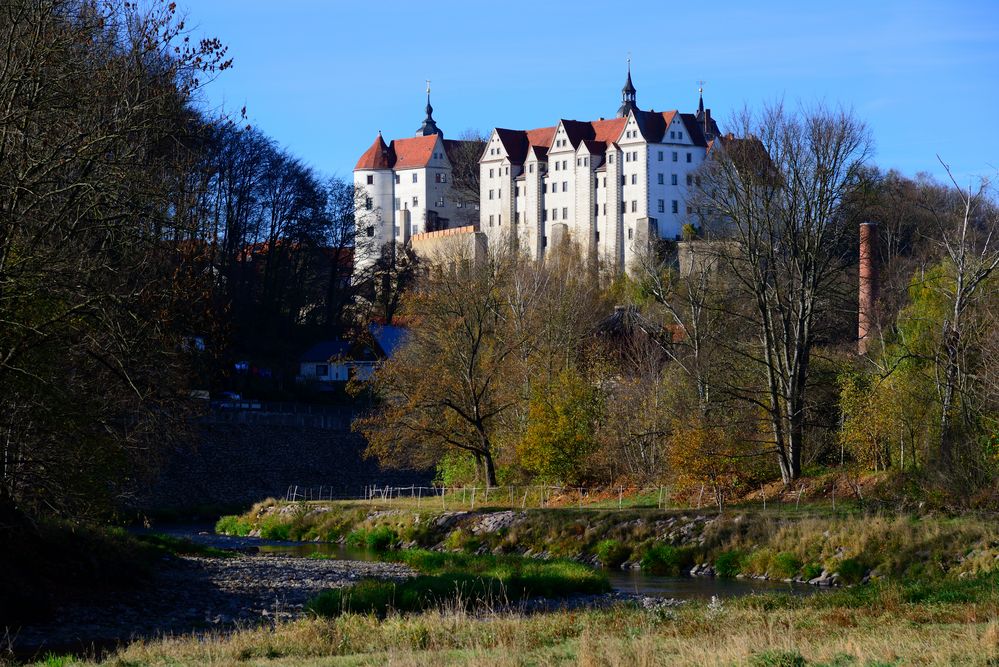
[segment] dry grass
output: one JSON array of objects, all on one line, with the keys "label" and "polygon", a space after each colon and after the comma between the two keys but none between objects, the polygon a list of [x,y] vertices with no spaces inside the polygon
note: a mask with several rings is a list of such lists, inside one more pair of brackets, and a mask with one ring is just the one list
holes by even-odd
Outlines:
[{"label": "dry grass", "polygon": [[[622,607],[604,611],[562,612],[524,616],[509,614],[469,615],[459,610],[390,617],[380,622],[373,617],[347,616],[332,620],[305,620],[262,629],[247,629],[228,636],[185,637],[135,643],[105,662],[110,665],[307,665],[581,665],[585,666],[851,664],[948,665],[987,665],[999,658],[999,623],[994,605],[918,605],[888,604],[888,611],[870,607],[847,608],[810,605],[728,604],[721,606],[698,604],[660,613]],[[808,663],[790,661],[798,655]]]}]

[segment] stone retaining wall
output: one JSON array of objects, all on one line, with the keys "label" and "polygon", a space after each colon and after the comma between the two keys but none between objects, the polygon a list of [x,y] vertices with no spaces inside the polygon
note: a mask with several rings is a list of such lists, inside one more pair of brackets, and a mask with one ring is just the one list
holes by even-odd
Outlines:
[{"label": "stone retaining wall", "polygon": [[342,409],[326,414],[266,413],[229,411],[212,414],[198,421],[196,442],[175,446],[167,453],[158,473],[139,487],[129,505],[140,510],[180,510],[200,507],[249,505],[266,497],[284,497],[290,486],[326,487],[325,495],[332,486],[334,497],[360,497],[368,484],[393,485],[428,484],[431,474],[427,472],[380,470],[376,461],[362,458],[366,444],[362,436],[349,432],[350,414]]}]

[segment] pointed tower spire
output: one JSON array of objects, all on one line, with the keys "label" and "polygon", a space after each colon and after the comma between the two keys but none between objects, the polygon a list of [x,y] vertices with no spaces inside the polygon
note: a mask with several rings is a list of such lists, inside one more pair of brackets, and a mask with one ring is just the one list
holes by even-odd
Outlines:
[{"label": "pointed tower spire", "polygon": [[697,118],[700,119],[704,114],[703,91],[703,87],[704,81],[702,80],[698,82],[699,84],[698,93],[699,91],[699,103],[698,107]]},{"label": "pointed tower spire", "polygon": [[430,94],[431,90],[430,83],[430,79],[426,80],[427,85],[426,90],[427,96],[426,113],[426,117],[417,132],[417,136],[425,136],[437,134],[442,135],[444,134],[438,127],[432,116],[433,110],[430,100]]},{"label": "pointed tower spire", "polygon": [[627,77],[626,82],[622,90],[622,103],[617,113],[617,117],[624,117],[628,115],[631,110],[637,110],[636,95],[636,90],[632,81],[630,69],[631,60],[630,53],[627,62]]}]

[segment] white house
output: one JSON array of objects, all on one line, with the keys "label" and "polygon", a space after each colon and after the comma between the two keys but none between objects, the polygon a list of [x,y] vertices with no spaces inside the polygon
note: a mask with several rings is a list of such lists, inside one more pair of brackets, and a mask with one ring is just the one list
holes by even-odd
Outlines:
[{"label": "white house", "polygon": [[428,85],[426,117],[414,137],[393,140],[387,145],[379,132],[373,143],[356,163],[353,182],[362,194],[357,208],[358,240],[355,255],[355,274],[373,264],[384,245],[390,243],[407,243],[413,235],[478,223],[476,202],[466,202],[455,196],[451,188],[453,151],[463,142],[445,139],[432,116],[433,108],[430,103],[430,90]]},{"label": "white house", "polygon": [[639,110],[629,68],[617,117],[592,121],[560,120],[553,126],[529,130],[494,129],[480,160],[480,225],[491,247],[507,242],[535,259],[541,259],[557,237],[566,234],[587,254],[614,271],[631,270],[636,254],[654,237],[678,239],[691,209],[686,200],[712,139],[720,133],[701,97],[697,112]]}]

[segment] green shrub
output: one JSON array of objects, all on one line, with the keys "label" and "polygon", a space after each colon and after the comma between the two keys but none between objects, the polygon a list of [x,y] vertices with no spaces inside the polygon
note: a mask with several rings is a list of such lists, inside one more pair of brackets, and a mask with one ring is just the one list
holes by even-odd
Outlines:
[{"label": "green shrub", "polygon": [[646,550],[641,559],[641,568],[653,574],[676,576],[689,569],[693,564],[693,553],[690,549],[660,544],[656,544]]},{"label": "green shrub", "polygon": [[355,549],[362,549],[367,548],[367,539],[368,531],[362,528],[358,528],[351,531],[346,538],[346,546]]},{"label": "green shrub", "polygon": [[226,515],[218,519],[215,526],[215,532],[218,534],[245,537],[251,532],[252,528],[250,522],[241,517],[233,515]]},{"label": "green shrub", "polygon": [[602,566],[609,568],[614,568],[618,567],[627,560],[631,553],[631,549],[617,540],[607,539],[598,543],[594,548],[594,552]]},{"label": "green shrub", "polygon": [[849,584],[859,583],[865,575],[866,569],[862,563],[857,558],[848,558],[840,561],[836,570],[840,578],[844,583]]},{"label": "green shrub", "polygon": [[742,552],[735,550],[721,552],[716,558],[714,565],[716,576],[724,578],[730,578],[734,577],[742,571],[743,556]]},{"label": "green shrub", "polygon": [[812,562],[804,565],[801,570],[802,578],[806,580],[806,581],[820,576],[824,568],[820,564]]},{"label": "green shrub", "polygon": [[263,539],[282,541],[287,541],[291,539],[291,525],[284,521],[282,517],[271,515],[265,517],[260,524],[260,535]]},{"label": "green shrub", "polygon": [[469,532],[462,528],[458,528],[448,534],[443,543],[446,548],[452,550],[460,550],[470,554],[474,553],[480,549],[483,544],[481,540]]},{"label": "green shrub", "polygon": [[381,553],[393,548],[398,545],[398,536],[395,530],[387,526],[379,526],[368,531],[365,537],[365,546],[370,550]]},{"label": "green shrub", "polygon": [[795,554],[788,552],[780,552],[771,559],[769,569],[770,576],[773,577],[785,579],[794,577],[802,568],[802,564]]}]

